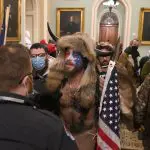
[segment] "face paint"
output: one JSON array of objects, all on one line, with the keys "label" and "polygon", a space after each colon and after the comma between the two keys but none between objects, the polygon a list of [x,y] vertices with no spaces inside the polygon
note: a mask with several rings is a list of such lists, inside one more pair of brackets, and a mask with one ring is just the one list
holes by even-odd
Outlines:
[{"label": "face paint", "polygon": [[81,69],[83,66],[83,62],[82,55],[78,52],[74,52],[71,48],[69,51],[68,49],[65,53],[65,65],[68,69],[69,68],[70,71],[77,70]]}]

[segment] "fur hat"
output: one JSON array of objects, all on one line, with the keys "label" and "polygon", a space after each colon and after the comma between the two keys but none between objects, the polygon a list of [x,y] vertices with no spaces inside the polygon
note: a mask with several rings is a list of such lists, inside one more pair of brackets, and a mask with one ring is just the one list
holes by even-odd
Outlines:
[{"label": "fur hat", "polygon": [[76,34],[65,36],[59,39],[57,44],[58,50],[61,52],[59,53],[64,53],[68,48],[72,48],[73,50],[81,53],[81,55],[89,60],[89,62],[93,62],[95,60],[96,56],[94,51],[95,47],[94,41],[87,35],[89,34],[83,33],[76,33]]},{"label": "fur hat", "polygon": [[96,48],[100,50],[105,48],[106,49],[109,51],[114,51],[114,49],[112,45],[113,44],[111,44],[108,42],[101,42],[97,44]]},{"label": "fur hat", "polygon": [[[99,42],[101,43],[97,44],[95,51],[97,56],[112,56],[114,52],[114,49],[112,45],[108,42]],[[108,51],[106,52],[105,50],[105,52],[101,49],[105,49]]]},{"label": "fur hat", "polygon": [[[84,72],[84,74],[81,80],[80,84],[80,88],[85,87],[85,86],[95,84],[96,80],[96,70],[95,72],[96,57],[94,49],[95,49],[95,45],[93,41],[88,35],[89,34],[81,33],[76,33],[76,34],[64,36],[59,39],[57,43],[57,48],[59,52],[59,53],[54,63],[50,69],[48,77],[48,85],[50,90],[53,91],[57,88],[63,79],[64,77],[64,62],[65,50],[69,49],[67,48],[71,48],[75,51],[80,52],[83,57],[87,58],[88,62],[87,66]],[[52,89],[53,87],[54,89]]]}]

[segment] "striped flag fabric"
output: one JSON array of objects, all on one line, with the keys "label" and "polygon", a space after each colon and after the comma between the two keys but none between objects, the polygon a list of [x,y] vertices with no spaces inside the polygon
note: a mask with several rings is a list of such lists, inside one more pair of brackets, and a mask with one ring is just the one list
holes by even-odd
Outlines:
[{"label": "striped flag fabric", "polygon": [[104,87],[102,93],[99,110],[98,132],[97,135],[97,150],[119,150],[120,148],[120,138],[119,131],[120,113],[120,101],[119,96],[118,81],[117,77],[118,77],[117,71],[115,66],[115,62],[110,61],[108,68],[108,69],[105,80]]},{"label": "striped flag fabric", "polygon": [[3,22],[1,27],[0,36],[0,46],[4,45],[5,33],[6,29],[5,31],[6,28],[5,25],[5,13],[3,17]]},{"label": "striped flag fabric", "polygon": [[9,17],[11,5],[10,5],[8,6],[7,6],[4,12],[3,21],[1,28],[0,35],[0,46],[5,45],[6,42],[7,32],[8,27]]}]

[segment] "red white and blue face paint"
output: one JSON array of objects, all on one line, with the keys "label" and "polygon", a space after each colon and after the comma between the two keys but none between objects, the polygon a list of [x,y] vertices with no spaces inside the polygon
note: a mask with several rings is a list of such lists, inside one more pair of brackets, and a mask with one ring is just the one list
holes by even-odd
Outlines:
[{"label": "red white and blue face paint", "polygon": [[83,67],[83,62],[82,55],[78,52],[76,52],[71,49],[70,49],[66,51],[65,54],[65,68],[66,66],[68,71],[79,70]]}]

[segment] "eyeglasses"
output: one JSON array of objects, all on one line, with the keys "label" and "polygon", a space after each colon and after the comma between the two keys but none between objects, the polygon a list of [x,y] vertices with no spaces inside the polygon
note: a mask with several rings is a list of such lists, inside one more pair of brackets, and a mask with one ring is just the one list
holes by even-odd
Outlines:
[{"label": "eyeglasses", "polygon": [[21,77],[20,81],[19,79],[19,84],[21,84],[23,79],[27,76],[31,76],[32,74],[32,72],[28,73]]},{"label": "eyeglasses", "polygon": [[39,53],[41,54],[37,54],[31,55],[31,58],[40,57],[45,57],[46,55],[46,53]]}]

